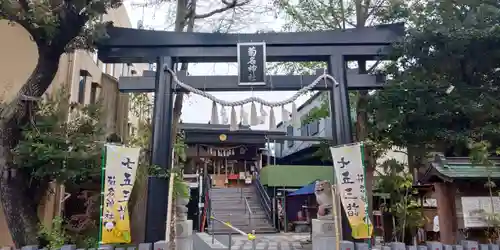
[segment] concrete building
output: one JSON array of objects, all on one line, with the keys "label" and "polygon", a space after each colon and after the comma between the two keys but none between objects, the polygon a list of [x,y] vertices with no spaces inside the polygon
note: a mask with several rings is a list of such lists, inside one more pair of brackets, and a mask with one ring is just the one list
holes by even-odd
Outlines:
[{"label": "concrete building", "polygon": [[[320,142],[300,141],[286,141],[275,145],[275,154],[276,158],[281,158],[282,161],[286,161],[290,163],[296,163],[301,164],[299,163],[308,160],[303,158],[295,158],[299,155],[311,155],[309,151],[314,152]],[[280,122],[277,126],[277,130],[286,132],[287,136],[304,136],[327,137],[331,137],[332,135],[330,118],[326,118],[315,121],[309,124],[304,124],[299,128],[294,128],[290,122]],[[302,119],[306,118],[313,108],[321,106],[325,96],[327,97],[326,92],[318,92],[308,99],[305,103],[298,107],[297,111]]]},{"label": "concrete building", "polygon": [[[287,164],[301,165],[322,164],[318,157],[313,154],[317,149],[320,142],[300,141],[286,141],[283,143],[279,143],[275,145],[275,155],[282,163]],[[331,121],[330,116],[307,124],[303,124],[300,128],[295,128],[288,122],[280,122],[277,126],[277,130],[286,132],[288,136],[307,136],[328,138],[332,137]],[[313,109],[321,106],[324,101],[328,101],[328,92],[317,92],[303,104],[299,106],[297,110],[302,119],[305,119]],[[378,161],[379,164],[388,159],[395,159],[403,163],[407,163],[406,149],[396,149],[390,150],[383,155]],[[356,118],[355,113],[351,113],[351,117]]]},{"label": "concrete building", "polygon": [[[142,70],[147,69],[148,65],[117,64],[105,64],[97,60],[97,53],[85,51],[77,51],[61,56],[59,69],[47,93],[52,93],[65,85],[70,91],[70,102],[85,104],[93,103],[99,100],[103,100],[105,114],[103,118],[106,125],[106,134],[115,133],[125,140],[129,133],[129,98],[127,94],[121,94],[118,90],[118,80],[119,76],[142,75]],[[0,101],[7,102],[13,98],[28,78],[37,63],[37,48],[27,32],[19,25],[11,25],[5,20],[0,20],[0,33],[5,34],[0,41],[0,89]],[[43,207],[39,207],[39,214],[43,223],[50,223],[53,217],[59,214],[61,209],[61,200],[64,195],[64,187],[53,187],[57,191],[47,195],[46,200]],[[116,9],[110,10],[108,14],[102,17],[103,21],[113,21],[115,26],[126,27],[132,27],[126,10],[124,6]],[[0,206],[0,246],[12,245],[12,241],[6,225],[3,213]]]}]

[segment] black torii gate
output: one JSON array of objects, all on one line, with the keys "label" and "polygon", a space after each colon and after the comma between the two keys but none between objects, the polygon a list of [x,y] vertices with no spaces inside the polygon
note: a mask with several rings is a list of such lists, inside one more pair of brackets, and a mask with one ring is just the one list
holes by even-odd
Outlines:
[{"label": "black torii gate", "polygon": [[[155,92],[155,100],[153,121],[152,163],[168,169],[171,167],[172,148],[170,144],[171,140],[173,97],[174,91],[185,91],[172,83],[172,77],[166,73],[168,69],[174,69],[174,63],[215,62],[236,62],[241,59],[240,44],[252,42],[266,43],[257,54],[266,62],[287,61],[291,62],[306,61],[322,61],[328,64],[327,73],[335,77],[339,84],[328,81],[316,86],[314,90],[330,90],[332,129],[333,138],[327,138],[338,144],[352,143],[350,111],[348,97],[348,90],[381,88],[384,81],[383,77],[369,74],[362,67],[356,72],[347,69],[347,62],[351,61],[380,59],[387,55],[391,44],[395,42],[404,34],[404,24],[396,24],[332,31],[281,33],[238,34],[204,33],[188,33],[144,30],[127,28],[108,27],[109,38],[98,45],[98,57],[104,63],[157,63],[157,72],[148,72],[142,77],[120,77],[120,90],[124,92]],[[187,76],[185,72],[178,72],[179,79],[195,88],[206,91],[228,91],[297,90],[315,80],[321,72],[314,76],[265,76],[265,72],[258,76],[260,83],[247,85],[239,84],[242,80],[241,76]],[[148,189],[145,242],[152,242],[165,238],[168,184],[167,180],[150,178]],[[239,70],[243,69],[240,61]]]}]

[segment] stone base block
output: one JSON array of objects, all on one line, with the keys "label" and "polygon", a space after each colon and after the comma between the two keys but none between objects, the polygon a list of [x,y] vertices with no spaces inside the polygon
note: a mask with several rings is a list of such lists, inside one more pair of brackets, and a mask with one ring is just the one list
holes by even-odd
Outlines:
[{"label": "stone base block", "polygon": [[315,250],[340,250],[336,248],[336,242],[334,222],[333,220],[324,220],[312,219],[312,249]]},{"label": "stone base block", "polygon": [[176,225],[176,238],[183,237],[188,237],[192,235],[193,227],[193,221],[191,220],[187,220],[183,221],[178,221]]},{"label": "stone base block", "polygon": [[176,226],[176,249],[181,250],[192,250],[193,248],[193,240],[192,235],[193,229],[193,224],[192,220],[187,220],[183,221],[179,221]]}]

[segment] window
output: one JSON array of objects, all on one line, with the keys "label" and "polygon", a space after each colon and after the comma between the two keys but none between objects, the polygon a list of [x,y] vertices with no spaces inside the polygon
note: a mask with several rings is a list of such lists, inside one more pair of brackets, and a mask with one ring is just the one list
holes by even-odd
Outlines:
[{"label": "window", "polygon": [[90,101],[91,104],[95,104],[97,99],[97,89],[99,88],[99,84],[96,82],[92,82],[91,86]]},{"label": "window", "polygon": [[109,64],[110,67],[109,72],[110,75],[115,76],[115,65],[113,64]]},{"label": "window", "polygon": [[301,136],[308,136],[308,128],[309,124],[305,124],[305,121],[301,122],[303,123],[300,129],[301,133]]},{"label": "window", "polygon": [[101,62],[101,69],[104,74],[106,71],[106,64]]},{"label": "window", "polygon": [[97,51],[94,51],[92,54],[93,60],[98,66],[99,64],[98,55]]},{"label": "window", "polygon": [[[290,124],[287,128],[287,136],[292,136],[294,135],[293,131],[294,133],[294,129]],[[291,141],[287,141],[287,145],[288,147],[292,147],[294,145],[294,141],[292,139]]]},{"label": "window", "polygon": [[86,84],[87,76],[83,75],[81,71],[80,73],[80,77],[78,91],[78,103],[83,104],[84,104],[85,100],[85,96]]},{"label": "window", "polygon": [[321,121],[317,120],[309,124],[309,132],[311,136],[318,134],[319,130],[319,124],[320,122]]},{"label": "window", "polygon": [[132,64],[127,64],[126,69],[126,76],[130,76],[130,73]]},{"label": "window", "polygon": [[127,76],[126,73],[126,69],[127,65],[126,64],[122,64],[121,73],[120,77],[121,76]]}]

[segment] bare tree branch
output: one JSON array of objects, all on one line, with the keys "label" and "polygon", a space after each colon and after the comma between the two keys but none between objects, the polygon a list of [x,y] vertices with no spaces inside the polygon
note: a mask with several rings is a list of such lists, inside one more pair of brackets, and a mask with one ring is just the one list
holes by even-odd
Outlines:
[{"label": "bare tree branch", "polygon": [[236,0],[231,1],[233,2],[229,2],[225,0],[222,0],[225,6],[208,12],[207,13],[199,14],[194,15],[194,19],[201,19],[210,17],[214,15],[222,13],[233,8],[239,7],[247,4],[252,0],[244,0],[243,2],[239,2]]}]

